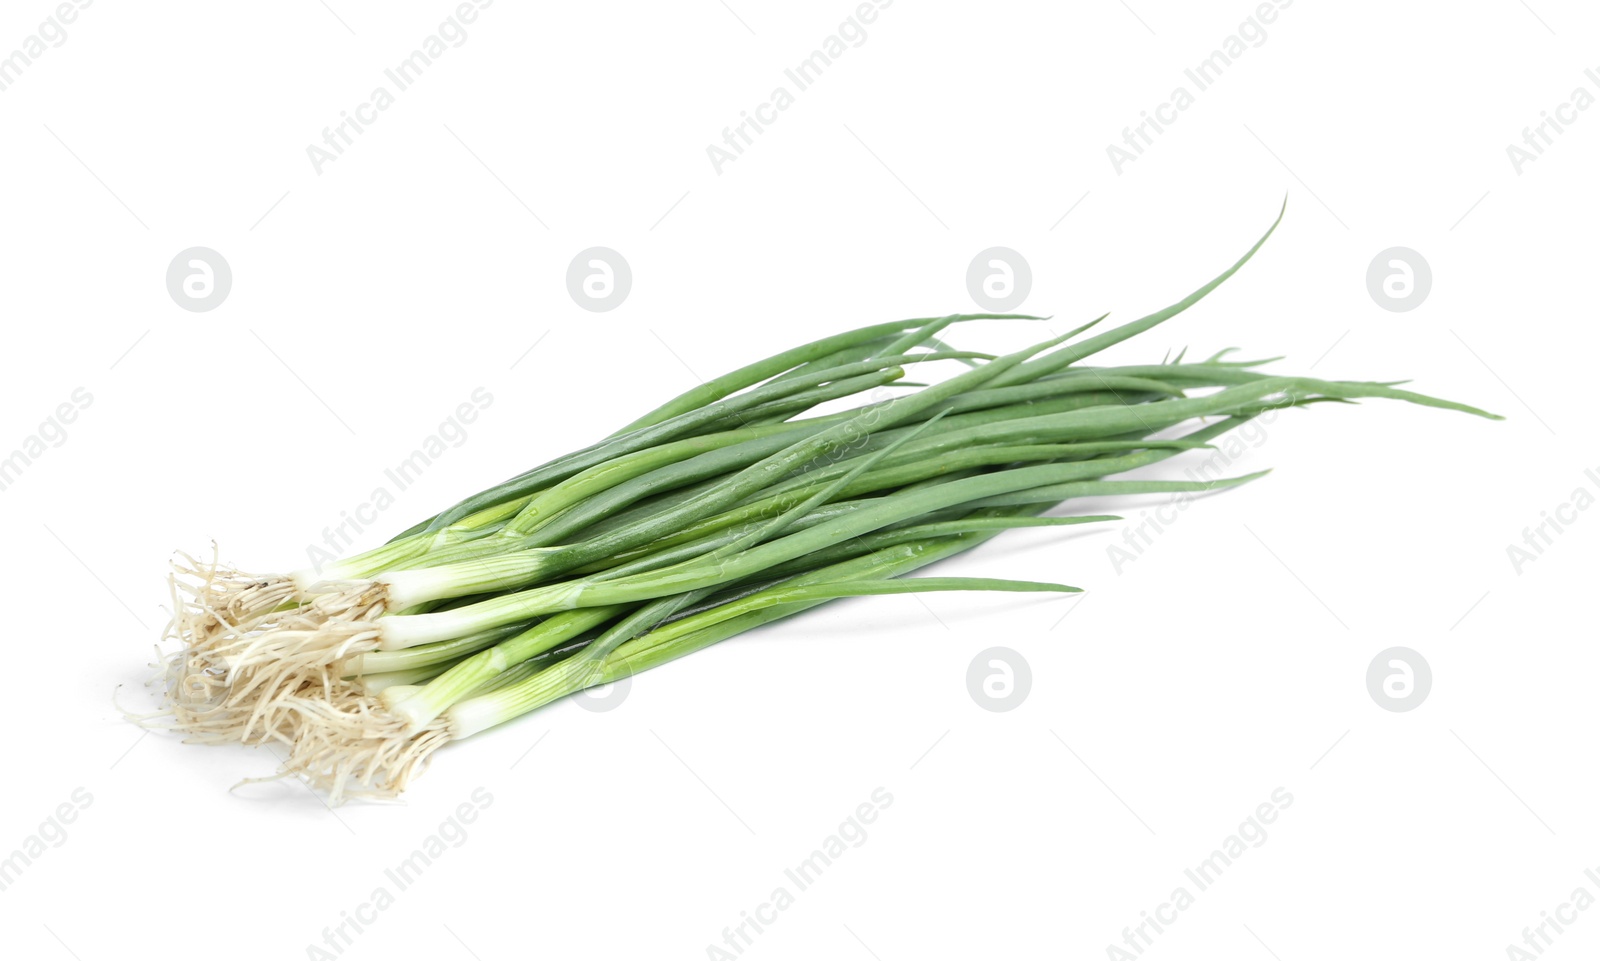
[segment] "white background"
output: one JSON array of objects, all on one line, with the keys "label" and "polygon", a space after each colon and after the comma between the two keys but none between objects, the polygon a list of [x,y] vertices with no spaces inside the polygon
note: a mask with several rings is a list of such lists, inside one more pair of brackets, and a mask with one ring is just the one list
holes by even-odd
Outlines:
[{"label": "white background", "polygon": [[[452,12],[449,2],[300,1],[239,11],[224,4],[94,4],[0,96],[4,356],[0,451],[19,444],[80,386],[94,397],[67,435],[0,495],[7,545],[8,752],[0,808],[0,855],[23,843],[79,787],[94,800],[0,897],[9,956],[93,960],[199,951],[243,958],[301,958],[480,786],[494,803],[342,956],[702,958],[879,786],[894,803],[742,956],[750,958],[1101,957],[1279,786],[1294,798],[1267,834],[1144,951],[1146,958],[1498,958],[1600,867],[1594,800],[1594,559],[1600,512],[1587,512],[1519,575],[1506,552],[1600,467],[1591,418],[1598,109],[1588,110],[1519,176],[1505,150],[1600,67],[1600,12],[1573,0],[1295,3],[1135,162],[1117,174],[1105,153],[1254,11],[1251,2],[894,3],[742,157],[716,174],[705,152],[852,13],[852,3],[515,4],[500,0],[320,176],[305,153]],[[401,805],[327,807],[300,785],[228,788],[276,766],[264,751],[194,748],[123,722],[111,694],[136,707],[163,615],[167,556],[210,544],[247,569],[291,569],[476,387],[495,398],[480,420],[361,540],[368,547],[463,494],[593,439],[696,381],[800,341],[873,321],[972,309],[963,277],[975,252],[998,243],[1022,251],[1035,273],[1026,308],[1072,324],[1107,311],[1126,321],[1175,300],[1231,262],[1267,225],[1288,193],[1286,223],[1254,262],[1197,309],[1107,356],[1156,363],[1169,347],[1288,356],[1278,369],[1357,379],[1398,379],[1508,415],[1505,423],[1379,402],[1286,413],[1237,466],[1270,478],[1197,504],[1119,575],[1105,553],[1122,529],[1015,533],[938,571],[1068,580],[1089,590],[1080,600],[941,595],[846,602],[645,674],[610,714],[560,704],[441,754]],[[163,286],[169,260],[196,244],[221,250],[235,274],[231,297],[209,314],[180,311]],[[619,249],[633,266],[633,294],[609,314],[578,309],[563,283],[568,261],[593,244]],[[1380,310],[1365,288],[1368,261],[1395,244],[1422,251],[1434,269],[1432,296],[1408,314]],[[1032,695],[1011,713],[980,711],[965,690],[968,662],[995,643],[1015,648],[1032,664]],[[1379,710],[1364,683],[1376,652],[1412,646],[1433,665],[1433,694],[1410,714]],[[13,0],[0,13],[0,55],[36,31],[52,4]],[[1545,956],[1581,958],[1600,948],[1600,910],[1587,910]],[[1015,348],[1038,327],[987,323],[954,335],[962,346]],[[1115,504],[1133,523],[1160,498]]]}]

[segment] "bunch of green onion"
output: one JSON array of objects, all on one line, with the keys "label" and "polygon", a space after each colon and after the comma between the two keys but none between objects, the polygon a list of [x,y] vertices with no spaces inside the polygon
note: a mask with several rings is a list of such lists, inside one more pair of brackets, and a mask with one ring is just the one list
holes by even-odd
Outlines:
[{"label": "bunch of green onion", "polygon": [[[903,577],[1012,528],[1079,524],[1116,518],[1048,514],[1076,497],[1218,490],[1261,475],[1206,481],[1111,479],[1199,447],[1269,409],[1382,397],[1492,417],[1479,409],[1375,383],[1271,375],[1221,353],[1205,361],[1099,368],[1084,361],[1188,309],[1245,264],[1277,227],[1277,222],[1238,262],[1180,302],[1133,322],[1088,336],[1099,321],[1003,357],[953,349],[939,338],[955,323],[1020,315],[962,315],[879,324],[824,338],[748,365],[684,393],[604,439],[473,495],[381,546],[322,570],[261,577],[186,558],[172,579],[176,651],[167,661],[166,721],[198,742],[282,743],[289,755],[278,775],[301,776],[333,797],[397,795],[436,749],[593,686],[607,684],[837,598],[919,591],[1075,591],[1062,584],[959,577]],[[885,397],[911,365],[961,361],[967,369],[930,386]],[[865,394],[864,404],[820,415],[819,405]]]}]

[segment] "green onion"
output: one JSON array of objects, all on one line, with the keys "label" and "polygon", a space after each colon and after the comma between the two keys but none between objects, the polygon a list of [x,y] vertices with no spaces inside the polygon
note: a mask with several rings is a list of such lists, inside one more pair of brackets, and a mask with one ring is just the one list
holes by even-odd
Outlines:
[{"label": "green onion", "polygon": [[[925,591],[1064,592],[1078,588],[1026,580],[904,576],[1012,529],[1047,530],[1116,518],[1052,513],[1077,498],[1226,490],[1265,475],[1183,481],[1119,476],[1194,452],[1255,417],[1282,407],[1382,399],[1496,418],[1476,408],[1403,389],[1399,383],[1329,380],[1267,373],[1264,361],[1163,359],[1159,364],[1096,367],[1083,362],[1187,310],[1249,262],[1282,220],[1283,213],[1233,265],[1177,303],[1126,324],[1089,334],[1104,319],[1002,356],[952,347],[943,338],[954,326],[985,320],[1038,320],[1020,315],[968,314],[878,324],[814,340],[699,385],[588,446],[553,459],[465,499],[361,554],[319,570],[260,576],[185,557],[172,579],[174,615],[164,722],[196,741],[283,744],[290,754],[280,773],[301,776],[333,798],[397,795],[438,749],[589,687],[636,674],[766,624],[841,598]],[[959,364],[949,376],[911,385],[903,377],[910,365],[935,372]],[[824,415],[817,408],[849,397],[857,406]]]}]

